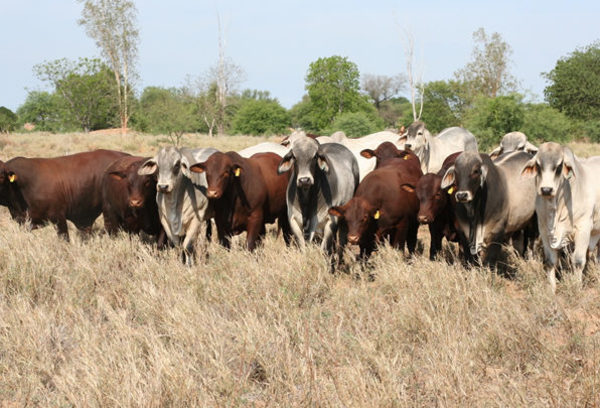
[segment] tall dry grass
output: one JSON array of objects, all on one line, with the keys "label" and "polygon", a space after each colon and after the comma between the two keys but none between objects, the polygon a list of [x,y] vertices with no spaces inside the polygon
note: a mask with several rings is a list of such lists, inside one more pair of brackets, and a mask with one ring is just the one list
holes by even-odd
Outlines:
[{"label": "tall dry grass", "polygon": [[[469,269],[420,256],[409,260],[388,246],[381,249],[364,269],[352,262],[348,252],[349,274],[330,275],[327,261],[313,245],[304,252],[284,246],[282,238],[270,235],[254,254],[241,250],[239,242],[228,252],[213,242],[194,268],[183,268],[176,250],[159,251],[139,238],[121,235],[113,239],[101,233],[101,222],[96,226],[97,234],[84,242],[75,235],[71,243],[60,242],[51,226],[31,233],[14,223],[3,206],[0,211],[0,406],[355,406],[360,407],[401,406],[546,406],[567,407],[600,406],[600,328],[599,267],[591,264],[581,292],[568,276],[559,284],[556,296],[549,292],[540,261],[523,261],[508,255],[508,262],[518,271],[512,280],[485,269]],[[60,136],[14,135],[3,137],[2,160],[17,154],[52,156],[65,146]],[[69,152],[98,147],[120,148],[131,142],[141,154],[151,154],[157,147],[152,136],[137,135],[134,142],[117,136],[104,140],[88,140],[88,135],[66,135]],[[209,139],[218,149],[240,148],[253,139]],[[191,140],[204,141],[200,136],[189,136]]]}]

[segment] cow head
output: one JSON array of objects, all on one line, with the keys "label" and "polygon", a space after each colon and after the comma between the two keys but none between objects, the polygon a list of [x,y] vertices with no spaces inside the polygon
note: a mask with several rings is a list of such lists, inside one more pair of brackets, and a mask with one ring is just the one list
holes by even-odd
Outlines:
[{"label": "cow head", "polygon": [[398,141],[400,143],[404,143],[405,149],[409,149],[416,152],[420,152],[428,148],[430,138],[432,137],[430,133],[426,128],[424,122],[420,121],[415,121],[402,133]]},{"label": "cow head", "polygon": [[3,194],[9,188],[11,184],[16,184],[18,179],[18,175],[9,169],[4,162],[0,161],[0,194]]},{"label": "cow head", "polygon": [[138,171],[138,175],[157,175],[157,179],[156,190],[161,193],[170,193],[181,181],[187,171],[187,162],[182,155],[178,148],[170,146],[161,149],[155,157],[147,160],[141,165]]},{"label": "cow head", "polygon": [[282,158],[277,170],[279,174],[289,171],[293,168],[296,178],[295,182],[299,189],[307,189],[314,185],[317,171],[321,171],[327,173],[329,169],[328,159],[320,148],[320,144],[315,140],[304,136],[295,140],[290,151]]},{"label": "cow head", "polygon": [[230,185],[231,180],[241,177],[244,170],[240,162],[242,158],[233,152],[224,153],[220,152],[215,152],[204,162],[191,165],[190,170],[196,173],[205,173],[207,181],[207,187],[206,194],[209,199],[217,199],[221,198]]},{"label": "cow head", "polygon": [[129,208],[140,208],[144,206],[147,200],[152,200],[156,193],[156,175],[153,173],[143,175],[139,175],[138,172],[144,163],[151,159],[147,158],[145,159],[132,161],[130,156],[118,161],[115,165],[111,166],[108,176],[117,182],[121,182],[126,184]]},{"label": "cow head", "polygon": [[536,177],[536,188],[538,195],[547,198],[551,198],[555,196],[563,180],[568,180],[577,176],[575,168],[575,156],[569,148],[553,142],[548,142],[541,145],[535,156],[527,162],[522,171],[522,175]]},{"label": "cow head", "polygon": [[494,159],[503,154],[515,151],[524,151],[533,155],[539,151],[537,147],[531,143],[527,141],[527,138],[525,134],[521,132],[510,132],[504,136],[499,146],[490,153],[490,158]]},{"label": "cow head", "polygon": [[376,160],[376,168],[378,168],[388,160],[394,158],[403,158],[407,160],[410,159],[418,160],[415,154],[408,150],[399,150],[393,143],[389,142],[383,142],[375,150],[369,149],[365,149],[360,152],[361,156],[369,159],[374,157]]},{"label": "cow head", "polygon": [[447,170],[442,179],[441,188],[444,189],[454,186],[456,191],[455,196],[456,201],[465,203],[472,201],[479,189],[483,187],[485,183],[488,169],[478,152],[467,151],[460,154],[457,158],[454,165]]},{"label": "cow head", "polygon": [[409,184],[404,184],[400,187],[408,192],[416,194],[420,204],[418,216],[418,221],[423,224],[428,224],[432,223],[445,207],[448,200],[448,195],[452,193],[451,187],[446,190],[441,189],[442,177],[433,173],[429,173],[422,176],[418,181],[416,186]]},{"label": "cow head", "polygon": [[351,244],[358,244],[361,239],[366,233],[372,225],[380,219],[382,214],[381,210],[377,209],[362,197],[354,197],[343,206],[331,207],[328,211],[330,215],[340,217],[345,219],[348,227],[348,242]]}]

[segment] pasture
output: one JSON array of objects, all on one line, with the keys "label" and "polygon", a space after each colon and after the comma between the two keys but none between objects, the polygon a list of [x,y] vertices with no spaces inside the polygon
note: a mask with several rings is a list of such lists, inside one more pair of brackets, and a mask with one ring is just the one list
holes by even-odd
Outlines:
[{"label": "pasture", "polygon": [[[213,241],[192,269],[184,267],[175,248],[159,252],[143,239],[122,234],[114,239],[103,233],[101,217],[90,240],[81,240],[71,226],[72,243],[61,242],[52,226],[30,232],[12,221],[5,206],[0,208],[0,406],[330,406],[334,407],[427,406],[600,406],[600,266],[590,262],[580,291],[568,273],[552,295],[540,259],[524,261],[507,252],[506,261],[516,272],[510,280],[484,268],[465,269],[457,263],[428,260],[428,230],[421,228],[419,236],[426,253],[409,260],[389,247],[380,248],[364,270],[352,261],[352,247],[346,251],[347,273],[330,274],[328,261],[313,244],[304,251],[284,246],[282,237],[271,233],[253,254],[241,249],[239,237],[229,252]],[[166,136],[103,134],[76,134],[56,135],[35,133],[0,135],[0,161],[19,155],[48,157],[101,148],[122,150],[133,154],[151,156],[170,140]],[[182,145],[237,150],[270,139],[251,137],[210,138],[200,135],[185,135]],[[586,156],[600,151],[597,145],[571,144],[575,154]],[[452,261],[450,247],[445,247],[445,257]]]}]

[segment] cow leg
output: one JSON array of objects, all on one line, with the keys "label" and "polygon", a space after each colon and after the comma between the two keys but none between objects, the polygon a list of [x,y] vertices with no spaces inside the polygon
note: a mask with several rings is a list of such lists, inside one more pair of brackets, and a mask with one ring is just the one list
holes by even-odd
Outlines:
[{"label": "cow leg", "polygon": [[212,238],[212,223],[211,219],[207,219],[209,220],[206,220],[206,230],[205,235],[207,243],[208,242],[210,242]]},{"label": "cow leg", "polygon": [[544,266],[549,284],[551,289],[552,293],[556,293],[556,266],[558,258],[556,250],[551,248],[548,239],[547,234],[543,234],[542,237],[544,253]]},{"label": "cow leg", "polygon": [[344,219],[340,219],[338,226],[338,245],[337,252],[338,262],[338,266],[340,266],[344,263],[343,258],[344,251],[347,243],[348,238],[348,225]]},{"label": "cow leg", "polygon": [[293,234],[290,224],[289,220],[286,213],[282,213],[278,218],[278,225],[282,232],[283,237],[284,241],[288,246],[290,245]]},{"label": "cow leg", "polygon": [[157,248],[158,250],[162,250],[166,248],[167,242],[167,235],[164,229],[162,228],[161,228],[157,236]]},{"label": "cow leg", "polygon": [[406,238],[406,243],[409,255],[412,255],[415,251],[417,244],[417,236],[418,232],[419,224],[416,220],[408,220],[408,226]]},{"label": "cow leg", "polygon": [[247,224],[247,234],[246,239],[247,249],[252,252],[256,247],[257,243],[261,241],[261,234],[264,230],[264,220],[262,211],[258,211],[250,215]]},{"label": "cow leg", "polygon": [[442,245],[443,236],[443,232],[435,222],[429,225],[430,237],[431,239],[429,256],[430,260],[434,260],[441,249]]},{"label": "cow leg", "polygon": [[586,264],[588,247],[590,244],[590,240],[591,228],[582,228],[577,230],[574,237],[575,247],[572,256],[572,261],[575,277],[580,288],[581,288],[582,284],[582,280],[583,270]]},{"label": "cow leg", "polygon": [[59,218],[56,223],[57,232],[58,236],[68,242],[70,241],[67,222],[65,218]]},{"label": "cow leg", "polygon": [[323,235],[323,240],[321,244],[321,248],[326,254],[331,255],[332,251],[338,226],[337,220],[333,220],[333,216],[330,216],[330,221],[325,224]]},{"label": "cow leg", "polygon": [[295,218],[291,218],[290,220],[288,217],[290,228],[291,230],[296,239],[298,246],[302,249],[304,249],[306,244],[304,239],[303,232],[301,227],[297,222]]}]

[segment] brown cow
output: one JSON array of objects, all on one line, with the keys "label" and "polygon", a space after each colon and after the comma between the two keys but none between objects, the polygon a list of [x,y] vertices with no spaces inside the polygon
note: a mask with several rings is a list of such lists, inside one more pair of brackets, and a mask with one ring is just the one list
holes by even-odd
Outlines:
[{"label": "brown cow", "polygon": [[156,199],[156,175],[138,175],[138,171],[141,166],[149,157],[125,156],[112,163],[106,170],[103,178],[102,189],[103,205],[102,210],[105,228],[110,235],[114,234],[120,229],[136,235],[142,231],[150,235],[156,235],[159,247],[164,247],[165,235],[159,217]]},{"label": "brown cow", "polygon": [[393,159],[402,159],[411,161],[411,169],[415,166],[421,166],[418,158],[411,150],[399,150],[392,142],[382,142],[375,150],[369,149],[365,149],[360,152],[361,156],[369,159],[374,157],[376,160],[376,169],[381,167],[386,164]]},{"label": "brown cow", "polygon": [[234,152],[215,152],[204,163],[196,163],[189,167],[191,171],[200,173],[205,172],[208,186],[206,192],[207,197],[213,206],[215,214],[215,219],[220,243],[229,249],[231,236],[247,231],[246,245],[251,252],[265,234],[265,223],[272,223],[277,219],[283,233],[285,241],[289,242],[291,232],[287,216],[286,191],[289,179],[289,172],[278,176],[277,168],[281,160],[280,156],[274,153],[257,153],[247,159]]},{"label": "brown cow", "polygon": [[358,244],[360,248],[360,257],[365,260],[371,255],[377,242],[381,242],[385,237],[389,237],[392,245],[398,248],[404,248],[406,243],[409,253],[414,252],[416,246],[418,225],[417,218],[419,203],[415,193],[404,190],[400,187],[407,183],[416,183],[422,174],[418,160],[410,160],[411,156],[405,155],[410,159],[398,158],[389,159],[384,166],[376,169],[366,175],[359,185],[353,198],[343,206],[329,208],[329,214],[344,218],[348,226],[348,241],[353,244]]},{"label": "brown cow", "polygon": [[7,206],[13,219],[20,223],[30,220],[32,230],[51,222],[56,225],[59,236],[69,241],[67,220],[72,221],[79,230],[87,233],[102,210],[102,180],[105,169],[114,161],[129,154],[121,152],[108,150],[97,150],[54,158],[32,158],[16,157],[3,164],[1,170],[3,175],[0,179],[0,205]]}]

